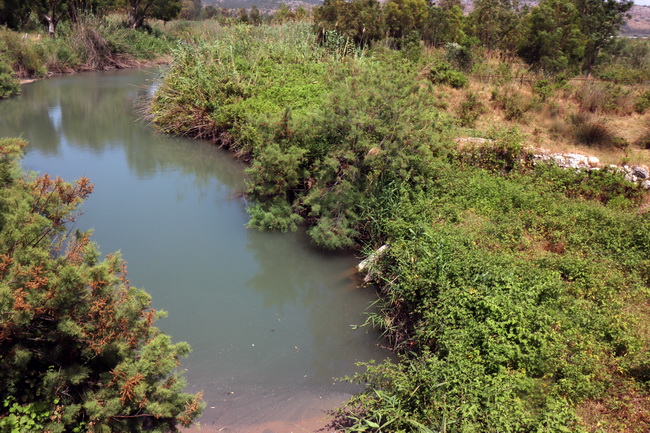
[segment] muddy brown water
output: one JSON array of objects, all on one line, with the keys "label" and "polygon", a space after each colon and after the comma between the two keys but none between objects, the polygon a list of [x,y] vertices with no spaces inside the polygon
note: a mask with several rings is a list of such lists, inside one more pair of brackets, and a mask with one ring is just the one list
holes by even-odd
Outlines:
[{"label": "muddy brown water", "polygon": [[202,431],[262,433],[315,431],[324,425],[325,411],[344,402],[359,387],[334,379],[358,372],[355,362],[388,357],[389,353],[379,347],[379,335],[368,328],[352,329],[365,320],[367,308],[375,296],[370,289],[357,289],[353,269],[358,260],[348,254],[327,254],[312,247],[303,233],[272,233],[246,229],[247,216],[242,195],[245,179],[243,165],[209,143],[159,136],[135,114],[137,102],[152,92],[155,69],[79,74],[25,84],[21,96],[0,102],[0,137],[19,136],[30,141],[23,164],[24,168],[72,180],[85,175],[96,185],[94,193],[83,206],[83,213],[75,227],[94,230],[93,237],[104,253],[120,250],[128,264],[130,283],[151,293],[154,307],[170,313],[157,324],[176,341],[189,341],[194,351],[182,364],[190,391],[203,391],[207,406],[200,420]]}]

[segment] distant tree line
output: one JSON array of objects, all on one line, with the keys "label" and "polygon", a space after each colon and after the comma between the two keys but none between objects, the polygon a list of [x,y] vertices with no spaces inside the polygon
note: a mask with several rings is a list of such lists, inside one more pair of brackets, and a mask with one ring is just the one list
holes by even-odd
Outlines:
[{"label": "distant tree line", "polygon": [[6,26],[12,29],[17,30],[28,28],[37,22],[45,26],[48,30],[48,34],[53,38],[56,34],[56,29],[59,23],[66,20],[77,22],[85,15],[101,16],[112,11],[118,11],[125,12],[128,17],[128,23],[131,28],[143,27],[146,18],[150,17],[166,21],[179,17],[187,19],[193,19],[198,17],[201,11],[201,0],[0,0],[0,26]]},{"label": "distant tree line", "polygon": [[430,45],[457,44],[464,48],[481,47],[490,52],[497,50],[506,55],[518,55],[535,69],[550,73],[555,73],[569,69],[591,73],[599,54],[617,34],[633,4],[633,0],[541,0],[538,6],[532,7],[520,4],[518,0],[475,0],[472,12],[464,15],[461,0],[441,0],[433,3],[426,0],[388,0],[382,4],[377,0],[325,0],[322,6],[314,9],[314,21],[321,40],[327,39],[328,35],[344,36],[362,47],[379,40],[390,39],[399,47],[400,42],[415,35]]},{"label": "distant tree line", "polygon": [[262,12],[258,6],[254,5],[250,8],[241,8],[235,9],[210,5],[203,7],[199,15],[199,19],[207,19],[216,20],[225,25],[236,23],[255,25],[260,25],[264,23],[284,23],[290,21],[303,21],[309,19],[311,15],[310,11],[301,6],[293,8],[281,2],[278,7],[272,11]]}]

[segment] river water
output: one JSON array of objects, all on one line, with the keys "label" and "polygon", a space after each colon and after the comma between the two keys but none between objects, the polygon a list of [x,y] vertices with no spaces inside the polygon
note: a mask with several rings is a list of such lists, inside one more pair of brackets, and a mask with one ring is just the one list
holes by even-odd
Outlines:
[{"label": "river water", "polygon": [[243,166],[227,153],[207,143],[157,135],[137,115],[136,105],[151,92],[155,70],[88,73],[25,84],[22,95],[0,103],[0,137],[19,136],[30,141],[23,163],[24,168],[72,180],[85,175],[95,184],[95,191],[83,206],[84,215],[76,222],[79,229],[94,229],[93,237],[104,253],[120,250],[128,263],[130,283],[151,293],[154,307],[170,313],[157,324],[176,341],[189,341],[194,351],[183,363],[190,392],[203,390],[207,407],[200,421],[204,431],[284,433],[291,431],[310,431],[323,424],[324,411],[344,401],[356,387],[332,379],[354,373],[355,362],[386,358],[387,352],[377,347],[378,335],[368,328],[353,329],[351,325],[363,323],[365,310],[374,296],[369,289],[356,289],[353,271],[355,260],[348,255],[324,254],[311,246],[303,233],[280,234],[246,229],[245,203],[241,197],[245,179]]}]

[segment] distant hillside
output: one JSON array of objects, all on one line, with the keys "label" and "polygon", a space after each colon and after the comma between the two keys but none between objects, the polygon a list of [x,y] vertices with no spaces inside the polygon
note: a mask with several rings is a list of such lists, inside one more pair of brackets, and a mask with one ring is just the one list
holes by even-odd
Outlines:
[{"label": "distant hillside", "polygon": [[[271,11],[276,9],[283,2],[293,8],[301,6],[307,8],[322,4],[322,0],[289,0],[285,1],[279,0],[203,0],[203,6],[212,5],[230,9],[249,8],[255,5],[262,11]],[[630,12],[631,18],[621,31],[624,36],[629,36],[650,37],[650,6],[641,6],[635,5]],[[472,0],[462,0],[465,7],[465,12],[468,13],[473,9],[473,4]],[[521,0],[520,4],[533,6],[539,3],[537,0]]]},{"label": "distant hillside", "polygon": [[650,6],[634,6],[631,11],[631,18],[623,28],[621,33],[625,36],[629,36],[650,37]]}]

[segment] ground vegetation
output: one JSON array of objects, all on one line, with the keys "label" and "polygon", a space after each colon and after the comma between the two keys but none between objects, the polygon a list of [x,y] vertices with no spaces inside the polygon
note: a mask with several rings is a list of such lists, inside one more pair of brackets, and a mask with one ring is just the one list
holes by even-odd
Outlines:
[{"label": "ground vegetation", "polygon": [[[645,117],[628,100],[644,105],[644,88],[624,83],[568,80],[562,67],[556,76],[528,69],[498,54],[482,55],[473,48],[453,42],[432,50],[413,37],[401,38],[388,30],[379,40],[360,40],[364,28],[357,21],[351,34],[328,25],[347,15],[350,4],[327,3],[317,17],[314,34],[308,24],[292,23],[279,26],[237,26],[223,29],[216,40],[179,47],[152,105],[152,121],[164,132],[208,139],[230,149],[248,162],[251,227],[291,231],[304,225],[315,244],[327,249],[355,248],[369,254],[386,244],[369,275],[380,291],[376,313],[371,314],[366,325],[382,329],[391,348],[401,354],[399,362],[372,363],[355,379],[369,387],[336,414],[332,425],[342,431],[500,432],[505,431],[641,431],[648,426],[648,332],[641,324],[648,319],[648,233],[647,192],[616,169],[571,171],[546,163],[533,163],[531,145],[559,132],[541,122],[547,112],[573,126],[561,134],[575,146],[619,158],[648,158],[642,147]],[[638,131],[624,139],[603,123],[623,120],[640,125]],[[636,42],[629,41],[607,54],[619,58]],[[593,71],[602,71],[608,60],[603,55]],[[368,2],[358,5],[375,14],[377,6]],[[468,134],[479,141],[458,141]],[[613,99],[592,96],[597,91]],[[625,418],[634,411],[635,421]]]}]

